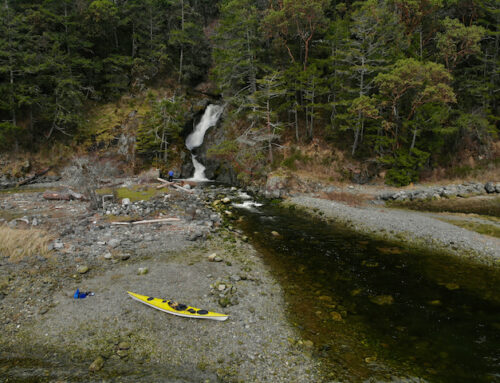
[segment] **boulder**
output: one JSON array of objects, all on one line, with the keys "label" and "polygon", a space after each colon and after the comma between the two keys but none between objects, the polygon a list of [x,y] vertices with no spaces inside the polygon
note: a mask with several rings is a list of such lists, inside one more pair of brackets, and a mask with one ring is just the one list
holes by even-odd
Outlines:
[{"label": "boulder", "polygon": [[484,189],[485,189],[487,193],[493,193],[497,192],[496,189],[496,185],[492,182],[488,182],[484,185]]}]

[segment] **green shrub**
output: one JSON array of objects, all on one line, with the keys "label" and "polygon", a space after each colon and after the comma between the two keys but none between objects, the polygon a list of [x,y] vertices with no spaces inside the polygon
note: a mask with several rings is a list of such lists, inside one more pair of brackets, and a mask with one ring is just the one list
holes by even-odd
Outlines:
[{"label": "green shrub", "polygon": [[380,160],[381,162],[391,166],[391,169],[388,170],[386,174],[386,184],[396,186],[405,186],[413,182],[418,181],[420,171],[430,155],[431,154],[415,148],[407,152],[403,150],[399,150],[394,157],[386,157]]}]

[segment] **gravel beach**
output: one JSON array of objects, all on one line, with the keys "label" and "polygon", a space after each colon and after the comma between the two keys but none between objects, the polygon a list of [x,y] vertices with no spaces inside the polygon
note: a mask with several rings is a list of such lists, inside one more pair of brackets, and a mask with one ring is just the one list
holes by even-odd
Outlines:
[{"label": "gravel beach", "polygon": [[[42,381],[116,381],[175,382],[319,382],[317,364],[310,348],[287,320],[282,289],[272,276],[259,255],[240,233],[222,227],[220,214],[208,208],[212,197],[231,194],[230,189],[187,194],[170,191],[168,197],[163,196],[147,202],[130,202],[108,206],[102,213],[87,211],[87,203],[79,201],[45,201],[39,192],[0,194],[3,219],[16,229],[35,219],[37,229],[47,230],[53,239],[50,255],[13,260],[4,256],[0,257],[0,375],[14,381],[26,381],[33,376]],[[224,322],[189,319],[168,315],[128,298],[127,291],[162,298],[168,298],[197,307],[228,314],[230,318]],[[151,218],[161,211],[163,216],[177,216],[180,221],[164,224],[134,225],[111,225],[106,210],[114,220],[132,210],[143,218]],[[76,288],[96,294],[83,299],[73,299]]]},{"label": "gravel beach", "polygon": [[443,222],[428,215],[418,212],[375,206],[353,207],[339,202],[306,196],[295,196],[287,199],[285,203],[302,207],[313,213],[321,212],[322,216],[342,222],[351,226],[354,230],[397,241],[403,241],[435,250],[439,249],[460,256],[467,257],[488,264],[497,265],[500,258],[500,239],[483,235]]}]

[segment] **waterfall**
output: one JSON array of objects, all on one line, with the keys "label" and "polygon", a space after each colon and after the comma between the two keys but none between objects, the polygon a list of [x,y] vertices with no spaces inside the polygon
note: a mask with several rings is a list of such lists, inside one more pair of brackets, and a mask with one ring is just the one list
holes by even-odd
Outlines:
[{"label": "waterfall", "polygon": [[[195,127],[192,133],[186,138],[186,147],[191,151],[203,144],[205,133],[210,127],[215,126],[223,110],[223,106],[215,105],[210,104],[206,109],[199,123]],[[207,181],[207,179],[204,172],[206,167],[196,159],[196,155],[192,154],[192,160],[195,171],[194,174],[190,180],[195,181]]]}]

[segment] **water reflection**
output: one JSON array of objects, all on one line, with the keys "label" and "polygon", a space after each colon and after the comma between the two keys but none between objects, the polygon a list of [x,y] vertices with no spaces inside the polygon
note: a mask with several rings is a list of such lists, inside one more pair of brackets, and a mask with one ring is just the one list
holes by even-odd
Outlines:
[{"label": "water reflection", "polygon": [[[274,206],[267,206],[254,210],[239,210],[246,217],[242,226],[269,263],[285,288],[292,311],[291,317],[304,331],[305,336],[315,342],[318,355],[324,357],[327,365],[326,373],[352,381],[362,381],[370,377],[383,380],[396,373],[400,376],[410,376],[415,373],[431,382],[489,382],[498,381],[500,354],[500,278],[498,272],[479,265],[475,265],[440,254],[417,251],[381,241],[374,241],[349,231],[340,226],[328,225],[316,219],[308,219],[292,211]],[[279,232],[279,236],[271,235],[272,230]]]}]

